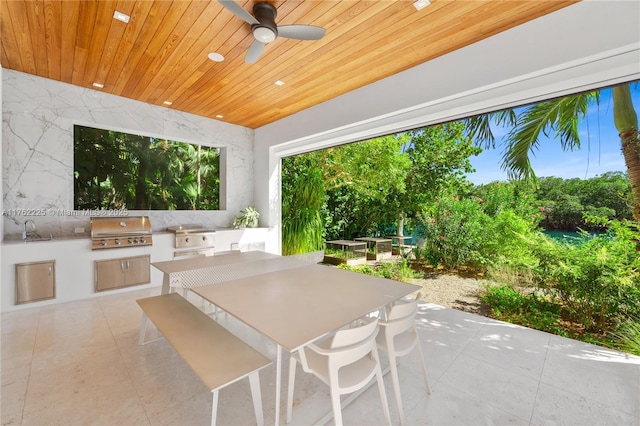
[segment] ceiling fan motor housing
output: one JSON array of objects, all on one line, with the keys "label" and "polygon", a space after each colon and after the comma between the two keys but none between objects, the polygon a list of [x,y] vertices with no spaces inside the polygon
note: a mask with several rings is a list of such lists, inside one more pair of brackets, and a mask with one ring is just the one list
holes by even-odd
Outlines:
[{"label": "ceiling fan motor housing", "polygon": [[255,39],[265,43],[273,42],[277,37],[278,34],[275,20],[277,13],[275,7],[268,3],[256,3],[253,8],[254,16],[260,22],[257,24],[252,24],[251,28]]}]

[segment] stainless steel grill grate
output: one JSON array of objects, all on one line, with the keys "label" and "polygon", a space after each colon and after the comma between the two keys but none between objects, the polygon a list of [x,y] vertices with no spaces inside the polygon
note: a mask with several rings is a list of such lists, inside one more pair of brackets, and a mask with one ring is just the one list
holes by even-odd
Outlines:
[{"label": "stainless steel grill grate", "polygon": [[91,229],[92,249],[102,249],[152,245],[152,230],[150,221],[147,216],[133,216],[129,217],[91,217]]}]

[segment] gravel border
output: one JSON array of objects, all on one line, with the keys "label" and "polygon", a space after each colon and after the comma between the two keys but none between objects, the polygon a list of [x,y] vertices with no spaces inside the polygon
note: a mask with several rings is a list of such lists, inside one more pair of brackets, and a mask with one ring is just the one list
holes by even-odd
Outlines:
[{"label": "gravel border", "polygon": [[473,278],[467,278],[454,275],[427,273],[423,279],[412,279],[411,283],[422,286],[420,299],[428,302],[451,308],[485,316],[489,316],[489,308],[482,302],[480,298],[486,286],[485,281]]}]

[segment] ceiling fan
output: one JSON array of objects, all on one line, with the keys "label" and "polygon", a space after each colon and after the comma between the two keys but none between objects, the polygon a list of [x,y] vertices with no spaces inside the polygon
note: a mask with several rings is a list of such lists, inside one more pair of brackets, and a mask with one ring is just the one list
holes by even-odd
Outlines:
[{"label": "ceiling fan", "polygon": [[251,25],[252,33],[255,39],[246,54],[245,59],[246,63],[255,63],[263,51],[266,44],[275,41],[278,36],[291,39],[300,40],[317,40],[322,38],[326,32],[324,28],[308,25],[289,25],[277,26],[275,23],[277,12],[274,6],[266,2],[256,3],[253,8],[253,15],[242,8],[239,4],[232,0],[218,0],[223,6],[238,17]]}]

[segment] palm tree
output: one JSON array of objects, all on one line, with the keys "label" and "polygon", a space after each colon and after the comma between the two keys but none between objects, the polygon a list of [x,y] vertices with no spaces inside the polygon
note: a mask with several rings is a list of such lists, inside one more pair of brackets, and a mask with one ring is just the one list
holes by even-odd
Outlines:
[{"label": "palm tree", "polygon": [[[541,134],[547,136],[552,132],[558,137],[563,149],[572,151],[580,148],[581,143],[578,132],[578,123],[586,116],[588,105],[600,102],[600,91],[593,91],[538,103],[525,108],[517,114],[512,109],[475,117],[466,120],[468,132],[475,142],[487,148],[495,148],[495,140],[490,127],[491,122],[503,126],[512,126],[506,138],[501,167],[506,170],[510,179],[536,179],[529,157],[530,153],[539,148]],[[638,118],[632,102],[630,84],[623,84],[612,88],[613,109],[615,126],[619,133],[623,153],[630,183],[633,202],[632,210],[635,220],[640,223],[640,135],[638,131]]]}]

